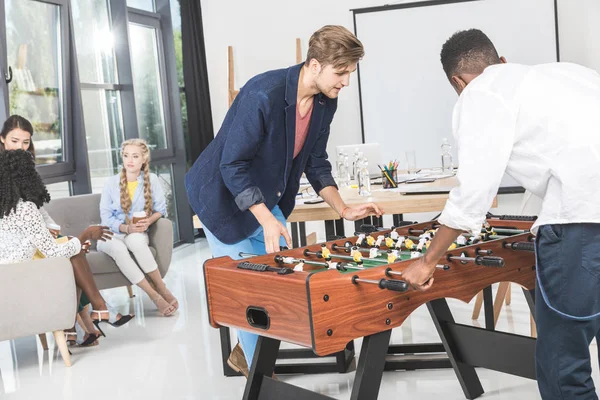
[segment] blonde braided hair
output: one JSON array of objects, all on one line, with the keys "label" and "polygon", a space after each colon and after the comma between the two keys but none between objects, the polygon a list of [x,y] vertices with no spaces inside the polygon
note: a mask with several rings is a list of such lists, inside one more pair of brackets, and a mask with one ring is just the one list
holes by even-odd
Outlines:
[{"label": "blonde braided hair", "polygon": [[[144,175],[144,200],[145,198],[144,210],[147,216],[152,215],[152,193],[150,181],[150,172],[149,168],[150,158],[150,151],[146,141],[145,140],[136,138],[124,141],[121,146],[121,157],[123,157],[125,147],[130,145],[137,146],[142,150],[143,163],[142,168]],[[127,189],[127,179],[125,166],[123,165],[120,175],[120,200],[121,206],[126,218],[126,224],[130,223],[128,214],[131,210],[132,202]]]}]

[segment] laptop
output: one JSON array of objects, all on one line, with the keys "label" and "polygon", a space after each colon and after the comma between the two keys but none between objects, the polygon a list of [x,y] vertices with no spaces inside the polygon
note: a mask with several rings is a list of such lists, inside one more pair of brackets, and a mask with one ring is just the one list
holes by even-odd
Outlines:
[{"label": "laptop", "polygon": [[336,146],[336,154],[334,160],[329,159],[335,167],[338,155],[342,152],[347,154],[350,166],[351,168],[354,157],[355,149],[363,153],[363,156],[367,158],[369,164],[368,169],[370,177],[373,178],[381,177],[381,171],[377,165],[386,162],[381,159],[381,152],[379,143],[369,143],[365,144],[360,144]]}]

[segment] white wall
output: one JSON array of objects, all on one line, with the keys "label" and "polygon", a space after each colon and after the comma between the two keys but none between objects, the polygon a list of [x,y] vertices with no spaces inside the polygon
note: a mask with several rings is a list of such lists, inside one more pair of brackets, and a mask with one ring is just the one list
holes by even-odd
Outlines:
[{"label": "white wall", "polygon": [[561,61],[575,62],[593,69],[600,71],[600,1],[596,0],[558,0],[559,30]]},{"label": "white wall", "polygon": [[[236,88],[241,87],[249,79],[255,75],[269,70],[285,67],[295,64],[296,50],[295,39],[301,38],[303,55],[306,55],[310,35],[325,24],[343,25],[353,32],[353,18],[349,9],[381,5],[383,0],[305,0],[301,2],[294,2],[287,0],[259,0],[255,1],[237,0],[201,0],[202,8],[212,108],[215,134],[219,129],[228,108],[227,63],[227,46],[232,45],[234,50]],[[330,155],[335,153],[331,151],[336,145],[361,143],[360,116],[356,73],[354,74],[349,87],[341,91],[338,104],[338,110],[334,119],[329,143]]]},{"label": "white wall", "polygon": [[[303,54],[306,54],[308,39],[314,31],[327,24],[342,25],[353,31],[352,9],[386,4],[386,0],[306,0],[299,2],[276,0],[201,0],[202,7],[213,120],[216,134],[228,109],[227,62],[227,46],[232,45],[234,49],[236,88],[241,87],[250,77],[268,70],[290,66],[295,63],[295,38],[301,38]],[[600,71],[600,0],[559,0],[559,26],[561,58],[565,61],[577,62]],[[338,110],[332,124],[332,131],[328,148],[331,156],[336,145],[361,143],[359,100],[356,73],[349,86],[340,93]],[[507,29],[510,29],[510,22],[506,21]],[[370,54],[367,47],[365,58]]]}]

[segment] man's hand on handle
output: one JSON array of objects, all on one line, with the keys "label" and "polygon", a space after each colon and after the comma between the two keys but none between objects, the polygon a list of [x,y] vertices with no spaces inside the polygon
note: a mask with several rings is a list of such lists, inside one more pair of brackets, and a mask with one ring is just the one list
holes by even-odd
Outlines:
[{"label": "man's hand on handle", "polygon": [[342,212],[343,216],[342,217],[347,220],[352,221],[360,220],[369,216],[375,216],[380,217],[384,214],[384,210],[374,203],[367,203],[363,204],[354,206],[347,206]]}]

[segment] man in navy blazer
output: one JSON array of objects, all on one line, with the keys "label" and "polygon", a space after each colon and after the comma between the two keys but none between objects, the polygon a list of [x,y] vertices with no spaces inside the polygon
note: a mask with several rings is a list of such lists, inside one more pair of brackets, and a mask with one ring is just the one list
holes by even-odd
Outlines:
[{"label": "man in navy blazer", "polygon": [[[350,74],[356,70],[358,61],[365,55],[362,44],[351,32],[340,26],[325,26],[313,34],[310,40],[306,62],[289,68],[265,72],[249,80],[239,93],[228,112],[221,128],[215,138],[194,163],[185,180],[189,202],[202,223],[214,257],[227,255],[237,260],[239,252],[262,254],[278,251],[281,244],[291,246],[291,240],[286,227],[286,219],[293,210],[303,172],[314,189],[343,219],[356,220],[371,215],[381,216],[383,211],[373,203],[347,207],[339,194],[326,153],[331,123],[337,107],[337,97],[341,89],[349,85]],[[240,331],[238,334],[248,366],[251,362],[258,335]],[[228,361],[233,368],[247,374],[242,351],[237,345]]]}]

